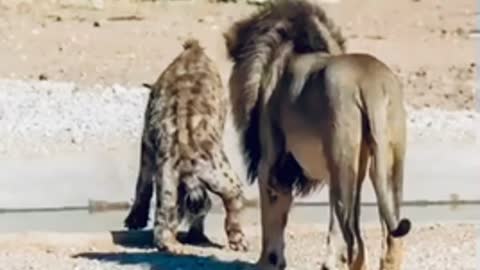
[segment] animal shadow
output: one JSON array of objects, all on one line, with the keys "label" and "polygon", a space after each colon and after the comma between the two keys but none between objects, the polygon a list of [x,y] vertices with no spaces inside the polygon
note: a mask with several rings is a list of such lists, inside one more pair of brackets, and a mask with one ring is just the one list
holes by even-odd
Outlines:
[{"label": "animal shadow", "polygon": [[[114,244],[126,247],[135,248],[153,248],[153,230],[121,230],[119,231],[110,231],[111,237]],[[209,239],[204,239],[207,241],[196,241],[188,238],[186,232],[179,232],[176,237],[178,241],[184,244],[189,245],[204,247],[215,248],[221,249],[225,246],[213,242]]]},{"label": "animal shadow", "polygon": [[[155,270],[193,269],[204,270],[254,270],[254,264],[240,261],[223,261],[212,256],[186,255],[178,255],[165,252],[141,252],[133,251],[131,252],[91,252],[81,253],[71,256],[74,258],[80,258],[115,263],[121,265],[141,265],[147,267],[144,269]],[[117,245],[132,248],[153,248],[153,230],[136,230],[124,231],[110,231],[112,242]],[[222,248],[221,245],[210,242],[205,244],[195,244],[198,246],[205,246],[209,247]],[[176,236],[180,241],[185,239],[185,234],[180,233]]]},{"label": "animal shadow", "polygon": [[178,269],[213,270],[254,270],[254,264],[237,260],[233,261],[223,261],[211,256],[206,257],[195,255],[175,255],[166,253],[154,252],[133,252],[129,253],[125,252],[102,253],[98,252],[89,252],[85,253],[81,253],[71,257],[75,258],[81,258],[106,262],[115,263],[121,265],[141,265],[147,267],[144,269],[153,270],[174,270]]}]

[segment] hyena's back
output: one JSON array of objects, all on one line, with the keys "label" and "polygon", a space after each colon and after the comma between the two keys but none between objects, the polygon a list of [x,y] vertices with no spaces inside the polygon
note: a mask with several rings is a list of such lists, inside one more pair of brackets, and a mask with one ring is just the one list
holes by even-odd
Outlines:
[{"label": "hyena's back", "polygon": [[[223,130],[227,105],[218,71],[196,40],[189,40],[184,43],[184,49],[162,73],[153,85],[144,84],[151,90],[144,117],[144,126],[142,138],[140,172],[137,180],[135,200],[131,210],[125,221],[125,226],[130,229],[138,229],[143,228],[147,225],[150,202],[153,194],[154,182],[164,182],[170,185],[176,186],[179,191],[175,207],[179,209],[178,214],[180,219],[191,214],[195,216],[206,214],[210,207],[210,201],[205,188],[196,175],[198,171],[198,161],[212,159],[216,153],[221,151],[221,137]],[[157,177],[168,177],[160,173],[167,163],[171,164],[170,171],[174,174],[163,180]]]},{"label": "hyena's back", "polygon": [[167,68],[157,81],[152,88],[148,120],[146,124],[149,128],[148,133],[152,143],[158,142],[156,155],[160,158],[166,158],[178,160],[181,169],[188,170],[188,161],[193,162],[198,159],[209,159],[213,153],[221,145],[227,107],[225,95],[217,68],[205,53],[196,40],[188,40],[184,45],[184,50]]},{"label": "hyena's back", "polygon": [[240,216],[243,206],[243,194],[240,182],[223,150],[222,136],[224,129],[228,103],[218,70],[196,40],[189,40],[184,45],[184,50],[166,69],[151,88],[150,97],[146,111],[142,143],[142,161],[135,201],[125,223],[128,228],[144,228],[147,222],[149,201],[152,196],[153,182],[156,186],[156,205],[154,229],[154,242],[159,249],[166,249],[175,253],[180,248],[174,237],[179,220],[188,221],[190,228],[186,238],[192,242],[204,242],[208,239],[204,234],[204,220],[211,206],[208,190],[221,197],[226,213],[224,228],[228,238],[229,246],[232,250],[247,250],[247,245],[240,221]]}]

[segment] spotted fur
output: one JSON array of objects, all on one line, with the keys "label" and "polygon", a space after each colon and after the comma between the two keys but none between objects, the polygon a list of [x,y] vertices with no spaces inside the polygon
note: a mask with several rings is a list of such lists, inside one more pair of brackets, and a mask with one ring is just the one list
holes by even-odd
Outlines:
[{"label": "spotted fur", "polygon": [[240,182],[223,149],[222,139],[228,107],[228,101],[217,68],[196,39],[189,39],[183,45],[184,49],[165,70],[151,88],[150,96],[145,113],[145,120],[142,141],[140,173],[138,177],[134,204],[125,222],[125,226],[131,229],[138,229],[147,226],[149,206],[155,183],[156,197],[156,206],[154,224],[154,242],[159,249],[165,249],[176,253],[181,252],[181,245],[177,242],[176,233],[180,221],[186,221],[190,228],[187,234],[187,240],[194,242],[205,242],[209,240],[204,234],[204,220],[212,205],[207,190],[221,197],[226,211],[225,229],[228,237],[230,248],[234,250],[246,250],[247,246],[240,222],[240,214],[243,207],[243,194]]}]

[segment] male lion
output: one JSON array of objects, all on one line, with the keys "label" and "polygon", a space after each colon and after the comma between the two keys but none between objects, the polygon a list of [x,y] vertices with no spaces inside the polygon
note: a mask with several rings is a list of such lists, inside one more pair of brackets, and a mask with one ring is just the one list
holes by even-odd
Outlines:
[{"label": "male lion", "polygon": [[154,224],[154,242],[158,249],[178,253],[183,252],[176,238],[177,227],[180,220],[186,220],[190,228],[187,234],[186,242],[206,243],[210,241],[204,234],[204,220],[211,206],[211,202],[207,193],[207,189],[221,197],[226,211],[225,228],[228,238],[230,248],[234,250],[246,250],[247,246],[240,222],[240,216],[243,205],[243,193],[238,177],[232,168],[223,149],[222,138],[228,106],[228,101],[217,69],[197,40],[189,39],[184,44],[184,50],[166,69],[151,88],[150,96],[145,113],[145,122],[142,139],[140,172],[137,181],[135,199],[131,210],[124,225],[130,229],[138,229],[147,226],[150,201],[152,196],[154,181],[156,185],[156,208]]},{"label": "male lion", "polygon": [[398,79],[388,67],[379,60],[368,54],[346,54],[344,40],[340,32],[320,7],[302,0],[288,1],[280,0],[248,18],[236,23],[225,34],[228,52],[234,63],[229,83],[235,125],[243,135],[243,147],[249,161],[248,171],[251,182],[258,176],[260,192],[262,231],[262,252],[257,264],[260,269],[284,269],[286,265],[284,254],[284,231],[293,197],[293,191],[303,196],[324,183],[329,183],[330,211],[330,221],[327,244],[327,257],[322,269],[367,269],[365,244],[360,231],[360,190],[371,159],[370,175],[377,196],[387,249],[381,258],[381,269],[399,269],[402,261],[402,245],[401,238],[409,232],[411,225],[409,219],[400,219],[400,205],[402,193],[406,130],[405,109],[403,103],[403,91]]}]

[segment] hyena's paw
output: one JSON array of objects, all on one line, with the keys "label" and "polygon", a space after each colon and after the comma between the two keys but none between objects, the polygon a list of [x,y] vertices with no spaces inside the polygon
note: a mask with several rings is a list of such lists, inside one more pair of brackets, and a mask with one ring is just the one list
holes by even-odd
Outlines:
[{"label": "hyena's paw", "polygon": [[189,252],[188,248],[184,245],[177,241],[173,242],[171,242],[165,245],[164,246],[163,251],[167,252],[171,254],[180,255],[184,255],[189,254]]},{"label": "hyena's paw", "polygon": [[146,227],[148,222],[148,209],[147,211],[143,211],[140,209],[134,207],[130,212],[124,221],[124,225],[127,229],[131,230],[135,230],[142,229]]},{"label": "hyena's paw", "polygon": [[234,232],[230,232],[228,236],[228,240],[229,248],[234,251],[245,252],[249,251],[249,244],[243,232],[241,231],[236,231]]},{"label": "hyena's paw", "polygon": [[187,254],[188,252],[187,248],[183,244],[178,241],[174,235],[174,234],[167,230],[166,230],[159,233],[158,236],[155,236],[155,245],[157,249],[158,250],[162,252],[167,252],[173,254],[180,255]]}]

